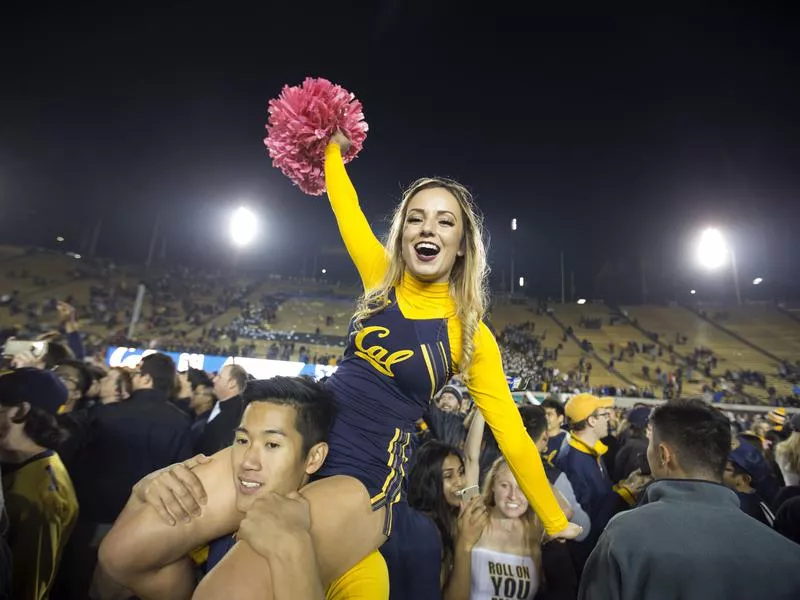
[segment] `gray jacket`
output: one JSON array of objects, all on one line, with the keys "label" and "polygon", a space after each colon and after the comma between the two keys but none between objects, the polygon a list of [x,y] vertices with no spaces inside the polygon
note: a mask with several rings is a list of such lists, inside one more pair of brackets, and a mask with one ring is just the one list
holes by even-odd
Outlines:
[{"label": "gray jacket", "polygon": [[588,515],[577,500],[574,490],[566,474],[561,472],[553,485],[565,498],[572,508],[573,514],[570,521],[583,528],[582,533],[574,539],[579,542],[587,538],[591,530],[591,523]]},{"label": "gray jacket", "polygon": [[800,596],[800,547],[741,511],[735,493],[720,484],[693,480],[660,480],[651,484],[644,492],[637,508],[619,514],[610,521],[585,566],[579,596],[581,600],[724,600],[763,598],[774,600],[797,600]]}]

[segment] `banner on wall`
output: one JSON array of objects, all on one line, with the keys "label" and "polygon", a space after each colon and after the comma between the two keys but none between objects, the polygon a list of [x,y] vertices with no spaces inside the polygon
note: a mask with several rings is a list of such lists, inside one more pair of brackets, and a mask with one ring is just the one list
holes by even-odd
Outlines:
[{"label": "banner on wall", "polygon": [[122,347],[110,347],[106,355],[106,363],[111,367],[122,367],[135,368],[143,357],[159,352],[171,357],[175,363],[178,371],[184,371],[191,367],[212,373],[219,372],[225,365],[234,364],[242,366],[249,374],[258,379],[264,379],[276,376],[311,376],[318,379],[332,374],[336,370],[336,366],[319,365],[300,362],[272,360],[244,357],[210,355],[190,353],[167,352],[158,350]]}]

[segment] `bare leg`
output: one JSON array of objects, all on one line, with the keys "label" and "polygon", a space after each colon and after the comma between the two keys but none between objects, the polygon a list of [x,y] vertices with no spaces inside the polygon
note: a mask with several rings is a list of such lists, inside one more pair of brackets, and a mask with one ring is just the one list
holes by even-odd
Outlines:
[{"label": "bare leg", "polygon": [[[322,583],[325,588],[385,542],[386,538],[383,534],[385,508],[373,512],[366,488],[356,478],[339,475],[313,482],[300,491],[308,499],[311,515],[311,534],[315,549]],[[199,585],[193,597],[197,600],[272,600],[272,584],[268,562],[245,543],[239,542]]]}]

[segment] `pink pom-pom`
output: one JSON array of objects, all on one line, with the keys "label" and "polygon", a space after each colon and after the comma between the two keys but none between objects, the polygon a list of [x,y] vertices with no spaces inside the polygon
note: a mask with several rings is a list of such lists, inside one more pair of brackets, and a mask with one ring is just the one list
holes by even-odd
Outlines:
[{"label": "pink pom-pom", "polygon": [[311,195],[320,195],[325,192],[324,169],[324,151],[332,136],[339,130],[347,137],[351,144],[343,156],[345,163],[351,161],[360,151],[366,138],[368,126],[364,119],[361,103],[351,93],[323,78],[307,78],[300,86],[284,86],[279,97],[269,102],[266,144],[274,166],[278,168],[304,192]]}]

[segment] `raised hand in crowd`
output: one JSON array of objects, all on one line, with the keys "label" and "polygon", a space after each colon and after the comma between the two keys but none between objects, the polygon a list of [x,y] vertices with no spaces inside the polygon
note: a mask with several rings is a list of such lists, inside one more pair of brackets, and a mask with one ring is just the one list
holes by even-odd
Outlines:
[{"label": "raised hand in crowd", "polygon": [[67,302],[59,301],[57,304],[57,308],[59,315],[59,322],[64,328],[66,333],[77,331],[77,322],[76,309]]},{"label": "raised hand in crowd", "polygon": [[347,151],[350,147],[351,143],[349,139],[340,131],[337,131],[331,138],[330,142],[337,144],[340,148],[343,153]]},{"label": "raised hand in crowd", "polygon": [[633,472],[624,480],[620,481],[619,486],[625,488],[637,499],[645,487],[655,479],[651,474],[642,474],[640,469],[638,469]]}]

